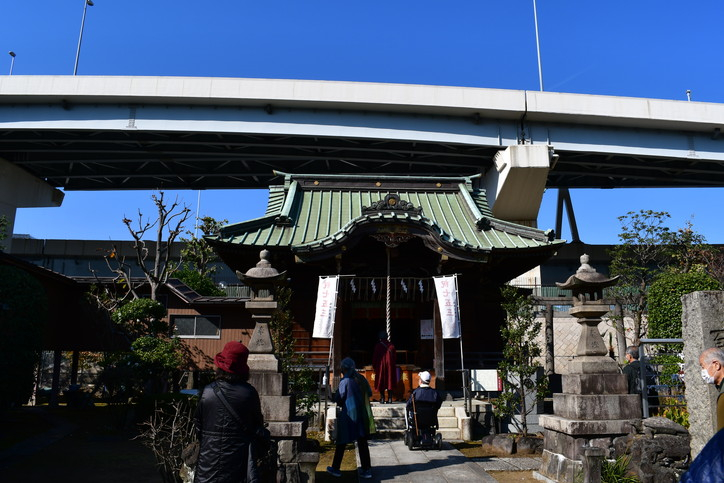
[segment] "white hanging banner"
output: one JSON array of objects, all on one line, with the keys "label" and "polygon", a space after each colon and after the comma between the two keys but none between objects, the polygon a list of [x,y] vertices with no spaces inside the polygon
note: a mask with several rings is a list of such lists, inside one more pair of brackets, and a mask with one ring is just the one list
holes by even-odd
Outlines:
[{"label": "white hanging banner", "polygon": [[339,276],[330,276],[328,277],[320,277],[318,291],[313,332],[313,338],[322,338],[331,339],[333,335],[336,308],[336,304]]},{"label": "white hanging banner", "polygon": [[445,339],[456,339],[461,337],[460,328],[460,321],[457,290],[457,274],[448,276],[434,277],[434,281],[436,289],[442,329],[442,337]]}]

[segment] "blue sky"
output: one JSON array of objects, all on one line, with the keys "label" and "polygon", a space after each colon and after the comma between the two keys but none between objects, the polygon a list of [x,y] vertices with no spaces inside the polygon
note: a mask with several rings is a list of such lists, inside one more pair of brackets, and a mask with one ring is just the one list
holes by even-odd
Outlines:
[{"label": "blue sky", "polygon": [[[479,1],[367,1],[363,2],[218,0],[214,2],[178,0],[94,0],[95,5],[88,8],[78,75],[145,75],[238,77],[337,80],[539,90],[532,0]],[[538,14],[545,90],[551,91],[685,100],[689,88],[694,101],[724,103],[724,28],[724,1],[704,0],[686,3],[662,0],[590,2],[538,0]],[[10,69],[10,49],[16,53],[14,75],[72,74],[84,0],[35,0],[31,2],[5,2],[0,37],[0,74]],[[712,243],[724,243],[724,230],[720,215],[724,192],[721,188],[690,190],[579,190],[571,191],[582,240],[589,243],[614,243],[619,229],[617,217],[629,211],[652,209],[672,213],[671,226],[683,226],[688,219]],[[42,238],[128,239],[120,219],[137,212],[152,213],[150,192],[68,192],[62,208],[18,209],[15,232]],[[265,192],[209,191],[201,194],[200,214],[236,222],[262,215],[265,204]],[[538,223],[542,229],[554,226],[556,192],[551,190],[544,198]],[[197,192],[177,193],[195,211],[198,199]],[[571,238],[564,227],[563,238]]]}]

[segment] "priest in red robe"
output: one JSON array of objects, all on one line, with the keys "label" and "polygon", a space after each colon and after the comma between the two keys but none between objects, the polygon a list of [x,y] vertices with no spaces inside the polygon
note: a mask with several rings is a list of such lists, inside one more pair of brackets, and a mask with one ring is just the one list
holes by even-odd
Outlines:
[{"label": "priest in red robe", "polygon": [[392,403],[392,391],[396,388],[397,382],[396,350],[394,345],[388,339],[388,334],[384,330],[379,333],[379,340],[375,346],[373,354],[373,366],[375,373],[375,388],[380,394],[380,402],[385,404],[385,391],[387,391],[387,403]]}]

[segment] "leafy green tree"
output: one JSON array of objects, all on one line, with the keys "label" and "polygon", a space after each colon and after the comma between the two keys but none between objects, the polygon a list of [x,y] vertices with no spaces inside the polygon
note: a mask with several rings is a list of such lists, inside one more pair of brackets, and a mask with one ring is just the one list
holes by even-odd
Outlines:
[{"label": "leafy green tree", "polygon": [[710,259],[709,253],[716,250],[707,244],[704,236],[694,231],[692,221],[687,221],[684,227],[671,232],[667,237],[667,246],[669,259],[666,267],[671,267],[677,271],[682,273],[686,273],[692,270],[698,269]]},{"label": "leafy green tree", "polygon": [[720,286],[724,287],[724,249],[717,247],[710,247],[710,249],[703,252],[702,255],[702,263],[706,268],[707,273],[719,282]]},{"label": "leafy green tree", "polygon": [[620,244],[610,250],[611,259],[610,268],[611,275],[619,275],[620,282],[609,291],[623,309],[619,317],[613,317],[614,327],[618,335],[619,354],[624,354],[626,343],[623,318],[626,314],[633,318],[633,333],[634,345],[646,333],[645,316],[648,310],[648,289],[655,276],[667,262],[670,228],[664,224],[670,217],[669,213],[647,210],[636,212],[630,212],[618,218],[621,224],[622,231],[619,235]]},{"label": "leafy green tree", "polygon": [[651,309],[650,298],[650,288],[658,276],[665,271],[674,271],[680,273],[687,273],[695,269],[700,269],[711,257],[715,250],[707,244],[704,237],[693,229],[693,224],[689,220],[682,229],[672,230],[666,224],[670,217],[669,213],[646,210],[630,212],[619,218],[622,228],[619,238],[621,243],[609,251],[612,258],[610,266],[611,275],[620,275],[620,282],[609,290],[609,294],[615,298],[617,303],[617,314],[611,318],[617,334],[619,353],[622,358],[627,344],[623,320],[628,315],[633,319],[632,341],[635,345],[647,332],[650,319],[648,315]]},{"label": "leafy green tree", "polygon": [[[507,285],[501,289],[502,301],[501,305],[506,314],[506,319],[501,328],[501,334],[504,341],[503,360],[498,366],[499,376],[503,383],[503,390],[494,405],[494,412],[497,417],[510,417],[516,428],[524,435],[528,434],[527,416],[535,409],[536,404],[528,404],[532,401],[539,402],[545,397],[548,391],[548,378],[541,373],[537,360],[542,356],[542,350],[536,339],[543,324],[536,320],[535,308],[530,297],[523,295],[514,287]],[[520,415],[520,420],[514,417]]]},{"label": "leafy green tree", "polygon": [[133,351],[137,353],[137,359],[142,364],[149,374],[153,374],[157,370],[166,370],[175,369],[183,363],[183,358],[179,350],[180,340],[176,338],[168,339],[150,336],[144,336],[137,338],[132,345]]},{"label": "leafy green tree", "polygon": [[[180,253],[186,264],[173,275],[198,293],[205,296],[224,296],[226,292],[217,286],[211,277],[218,267],[210,264],[218,259],[212,248],[204,238],[198,238],[190,231],[186,233],[191,237],[180,239],[185,244]],[[222,226],[227,223],[227,220],[218,221],[211,217],[200,218],[198,227],[205,236],[218,234]]]},{"label": "leafy green tree", "polygon": [[[205,238],[197,238],[192,232],[188,231],[189,238],[183,238],[180,240],[186,244],[181,252],[182,258],[202,276],[207,277],[211,276],[215,272],[216,267],[209,264],[218,259],[212,248],[208,243]],[[218,235],[221,229],[229,220],[224,220],[218,221],[212,217],[207,216],[199,219],[197,227],[201,230],[204,236]]]},{"label": "leafy green tree", "polygon": [[187,286],[199,294],[205,296],[222,296],[227,293],[222,289],[210,278],[199,273],[198,271],[187,265],[183,268],[175,272],[174,276],[184,283]]},{"label": "leafy green tree", "polygon": [[108,388],[114,388],[116,392],[131,395],[141,391],[152,394],[163,392],[168,388],[171,376],[185,362],[185,348],[179,339],[168,337],[169,327],[165,321],[166,309],[161,303],[150,299],[134,299],[113,312],[112,319],[117,326],[126,333],[131,341],[131,351],[112,354],[105,354],[101,361],[103,368],[102,381]]},{"label": "leafy green tree", "polygon": [[167,323],[163,320],[167,312],[165,307],[159,302],[149,299],[135,299],[120,307],[112,313],[112,321],[127,334],[132,342],[142,336],[150,335],[155,336],[168,333],[169,328]]},{"label": "leafy green tree", "polygon": [[682,272],[675,270],[666,270],[661,272],[652,283],[648,294],[650,306],[648,314],[649,322],[649,338],[682,338],[682,308],[681,297],[686,294],[697,291],[720,290],[719,282],[706,273],[702,267],[698,269]]},{"label": "leafy green tree", "polygon": [[0,409],[26,403],[32,394],[34,381],[34,370],[39,361],[42,347],[43,333],[47,319],[47,304],[43,287],[37,280],[25,272],[14,267],[0,266],[0,329],[2,333],[0,340],[0,365],[2,372],[0,379]]},{"label": "leafy green tree", "polygon": [[[686,294],[697,291],[714,290],[720,290],[719,282],[706,273],[703,267],[699,265],[686,272],[679,271],[680,267],[673,267],[661,272],[652,283],[649,292],[650,307],[648,315],[649,321],[649,337],[656,339],[678,339],[682,337],[682,306],[681,297]],[[683,350],[683,345],[676,344],[653,348],[655,353],[651,361],[656,364],[658,368],[660,383],[672,386],[680,386],[678,376],[680,366],[684,361],[676,354]],[[671,419],[678,418],[686,414],[686,410],[679,407],[672,407],[663,411],[662,415]],[[682,402],[678,401],[677,406]]]}]

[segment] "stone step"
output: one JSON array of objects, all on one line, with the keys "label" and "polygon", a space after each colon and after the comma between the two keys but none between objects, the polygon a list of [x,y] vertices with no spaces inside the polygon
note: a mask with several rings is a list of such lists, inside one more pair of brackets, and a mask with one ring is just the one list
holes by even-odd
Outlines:
[{"label": "stone step", "polygon": [[392,430],[405,429],[406,426],[403,418],[397,418],[393,419],[389,418],[375,418],[375,424],[378,430],[387,429]]},{"label": "stone step", "polygon": [[444,428],[453,428],[457,429],[458,427],[458,419],[455,417],[440,417],[438,414],[438,424],[441,429]]},{"label": "stone step", "polygon": [[455,408],[451,406],[442,406],[438,411],[438,418],[443,417],[455,417]]},{"label": "stone step", "polygon": [[378,427],[374,437],[374,439],[403,439],[404,435],[405,428],[391,429],[381,429]]},{"label": "stone step", "polygon": [[[403,429],[406,427],[404,419],[395,419],[384,418],[380,419],[375,419],[375,424],[378,429]],[[439,426],[440,429],[453,429],[458,430],[458,422],[456,418],[438,418]]]},{"label": "stone step", "polygon": [[405,407],[402,405],[381,405],[373,404],[372,409],[373,415],[375,419],[380,418],[400,418],[404,419],[405,415]]},{"label": "stone step", "polygon": [[[371,405],[374,417],[400,417],[404,418],[405,412],[405,406],[403,403],[383,404],[375,403]],[[455,407],[449,406],[442,406],[438,411],[438,417],[456,417]]]},{"label": "stone step", "polygon": [[[404,427],[400,429],[380,429],[378,428],[375,434],[375,439],[403,439],[405,430]],[[437,432],[441,434],[444,440],[449,441],[461,441],[460,431],[459,429],[447,428],[440,428]]]},{"label": "stone step", "polygon": [[459,429],[445,428],[441,428],[437,431],[443,436],[443,440],[450,441],[458,441],[462,440]]},{"label": "stone step", "polygon": [[[406,428],[405,419],[405,407],[403,403],[389,404],[390,405],[376,403],[372,405],[373,416],[377,430],[377,438],[386,439],[397,439],[402,438]],[[463,428],[467,418],[459,419],[456,409],[462,409],[451,406],[443,406],[438,413],[439,432],[445,440],[462,440]],[[327,414],[327,428],[334,420],[335,414],[334,407],[330,407]]]}]

